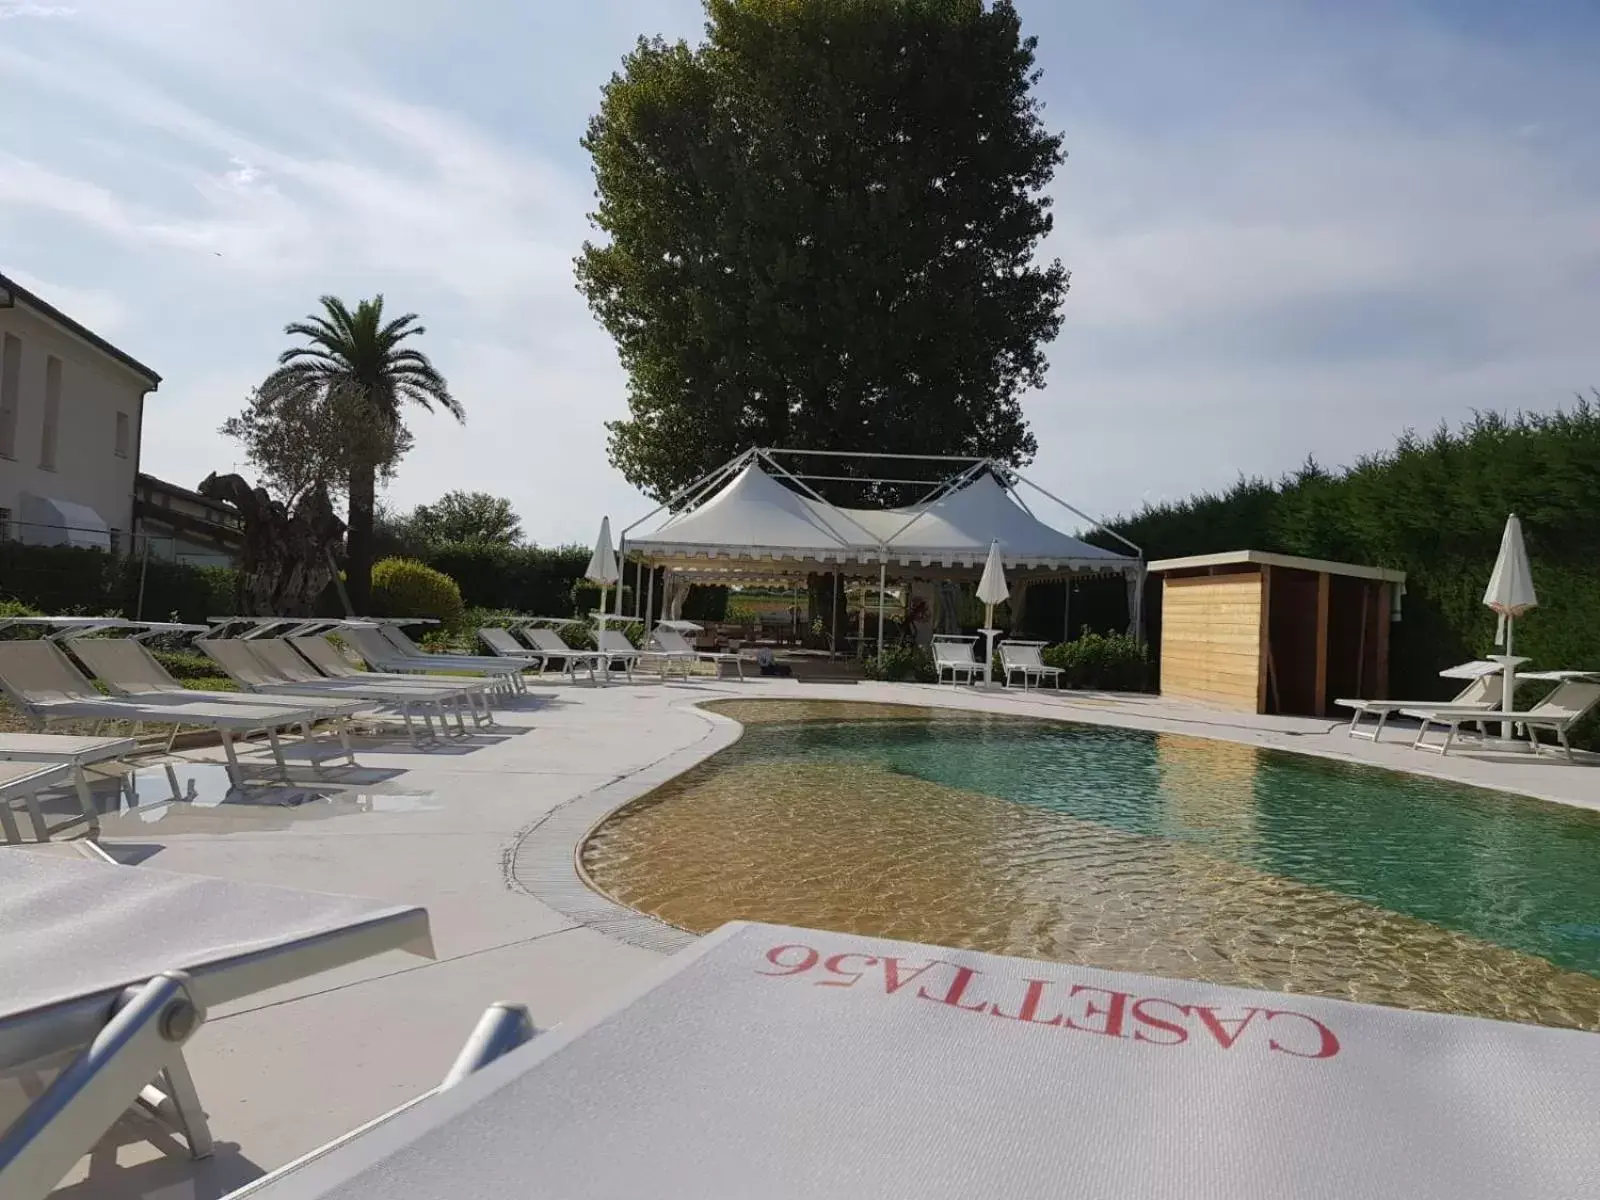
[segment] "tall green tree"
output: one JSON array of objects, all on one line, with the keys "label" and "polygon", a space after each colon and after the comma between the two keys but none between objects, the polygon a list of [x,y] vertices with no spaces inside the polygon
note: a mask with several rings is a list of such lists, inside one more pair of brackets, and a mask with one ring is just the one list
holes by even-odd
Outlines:
[{"label": "tall green tree", "polygon": [[[1013,3],[976,0],[707,0],[706,41],[697,47],[642,38],[608,85],[582,144],[592,155],[599,204],[591,218],[606,240],[585,244],[576,265],[580,290],[616,342],[629,379],[630,417],[610,424],[610,458],[629,481],[660,498],[748,445],[987,455],[1021,465],[1036,452],[1018,398],[1045,378],[1044,346],[1056,335],[1069,275],[1058,261],[1040,264],[1034,254],[1053,224],[1043,189],[1064,157],[1061,137],[1045,129],[1036,97],[1035,39],[1023,37]],[[849,484],[833,489],[839,498],[871,498]]]},{"label": "tall green tree", "polygon": [[285,333],[305,340],[279,354],[279,366],[257,389],[243,413],[223,425],[223,432],[241,440],[252,463],[280,487],[321,485],[348,498],[346,577],[351,603],[359,613],[369,609],[376,482],[390,473],[412,442],[402,416],[407,403],[430,411],[436,405],[463,422],[464,411],[450,393],[445,379],[422,352],[405,343],[426,333],[412,312],[385,321],[383,296],[359,302],[353,310],[336,296],[321,297],[322,312],[285,326]]},{"label": "tall green tree", "polygon": [[520,520],[508,499],[481,492],[455,490],[447,493],[434,503],[417,506],[407,521],[412,536],[426,543],[471,543],[515,546],[523,540]]}]

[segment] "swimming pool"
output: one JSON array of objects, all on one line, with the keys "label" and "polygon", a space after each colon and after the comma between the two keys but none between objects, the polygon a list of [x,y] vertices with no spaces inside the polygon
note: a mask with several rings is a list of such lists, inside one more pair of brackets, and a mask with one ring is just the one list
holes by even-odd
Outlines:
[{"label": "swimming pool", "polygon": [[736,918],[778,921],[1191,978],[1557,1025],[1600,1028],[1600,814],[1400,774],[1230,743],[1115,728],[852,703],[742,701],[716,706],[746,723],[740,742],[616,813],[587,840],[581,862],[595,885],[623,903],[697,933]]}]

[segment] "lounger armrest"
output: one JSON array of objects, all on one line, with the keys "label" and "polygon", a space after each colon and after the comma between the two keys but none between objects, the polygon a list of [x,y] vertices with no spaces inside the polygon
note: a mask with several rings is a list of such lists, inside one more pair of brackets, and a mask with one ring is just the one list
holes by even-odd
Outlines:
[{"label": "lounger armrest", "polygon": [[[1526,713],[1507,713],[1500,709],[1483,706],[1451,704],[1427,705],[1410,703],[1401,708],[1402,715],[1420,718],[1435,717],[1448,719],[1461,718],[1467,719],[1484,718],[1492,720],[1520,720],[1531,715]],[[1538,714],[1531,714],[1536,718]]]}]

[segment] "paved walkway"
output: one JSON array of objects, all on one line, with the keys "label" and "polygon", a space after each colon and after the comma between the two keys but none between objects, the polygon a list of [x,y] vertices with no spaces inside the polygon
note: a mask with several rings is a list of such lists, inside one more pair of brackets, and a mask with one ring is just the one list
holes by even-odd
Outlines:
[{"label": "paved walkway", "polygon": [[[617,913],[573,883],[572,846],[599,811],[623,803],[737,738],[737,725],[697,710],[698,702],[723,696],[888,701],[1055,717],[1220,738],[1405,769],[1600,808],[1600,771],[1543,756],[1426,755],[1410,750],[1400,729],[1389,744],[1351,741],[1339,722],[1239,716],[1144,697],[981,691],[913,685],[803,685],[791,680],[728,681],[541,688],[500,712],[501,729],[454,748],[416,751],[392,742],[359,747],[360,769],[329,768],[333,797],[286,805],[283,788],[263,788],[247,802],[214,803],[215,768],[181,766],[178,778],[197,789],[193,802],[145,806],[107,820],[102,843],[119,859],[155,867],[423,904],[431,914],[438,959],[432,963],[395,953],[216,1011],[191,1044],[189,1058],[218,1143],[217,1158],[199,1165],[154,1156],[143,1144],[131,1144],[75,1176],[59,1196],[210,1199],[437,1084],[482,1009],[498,999],[524,1002],[545,1029],[634,979],[681,939],[637,917],[608,926]],[[140,789],[157,795],[164,783],[156,770]]]}]

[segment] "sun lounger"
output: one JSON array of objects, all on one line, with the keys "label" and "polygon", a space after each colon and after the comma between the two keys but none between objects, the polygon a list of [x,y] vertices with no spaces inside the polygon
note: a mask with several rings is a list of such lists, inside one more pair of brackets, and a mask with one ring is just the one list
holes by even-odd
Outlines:
[{"label": "sun lounger", "polygon": [[183,1138],[193,1157],[209,1156],[212,1142],[182,1051],[213,1007],[397,948],[432,957],[426,911],[413,907],[7,849],[0,851],[0,1059],[0,1081],[27,1082],[61,1067],[53,1081],[0,1137],[0,1195],[7,1200],[41,1200],[129,1107],[138,1107]]},{"label": "sun lounger", "polygon": [[212,730],[219,735],[227,761],[229,776],[237,786],[243,782],[232,738],[265,731],[278,768],[288,774],[278,735],[281,729],[302,728],[308,732],[315,715],[309,709],[239,703],[171,700],[136,700],[102,696],[55,644],[44,640],[0,640],[0,688],[13,703],[37,723],[57,720],[123,721],[172,727],[174,739],[180,727],[189,726]]},{"label": "sun lounger", "polygon": [[835,933],[735,922],[696,942],[615,1001],[529,1041],[424,1098],[248,1186],[232,1200],[507,1200],[524,1197],[748,1197],[775,1200],[861,1195],[880,1200],[1230,1197],[1239,1200],[1469,1199],[1593,1196],[1600,1169],[1593,1099],[1600,1091],[1600,1038],[1593,1034],[1190,982]]},{"label": "sun lounger", "polygon": [[[286,713],[310,713],[315,721],[326,722],[335,733],[349,765],[357,766],[349,736],[350,720],[368,706],[359,700],[325,697],[271,698],[230,692],[189,689],[174,679],[143,645],[131,639],[84,637],[69,640],[66,644],[73,654],[114,694],[147,703],[186,704],[203,701],[224,705],[246,705],[256,709],[278,707]],[[312,736],[309,722],[302,727],[308,744]]]},{"label": "sun lounger", "polygon": [[[461,691],[441,682],[430,693],[402,685],[385,684],[386,676],[372,676],[369,681],[330,680],[320,675],[283,639],[227,639],[207,638],[197,640],[196,645],[235,681],[252,693],[317,698],[323,703],[340,699],[366,707],[367,719],[399,717],[410,741],[418,740],[412,717],[420,718],[427,733],[433,735],[432,715],[437,715],[443,728],[449,719],[446,702],[465,702]],[[458,706],[454,712],[459,731],[466,732]]]},{"label": "sun lounger", "polygon": [[[46,843],[55,830],[48,825],[38,801],[38,791],[69,782],[72,768],[67,763],[51,763],[0,761],[0,831],[8,845],[22,842],[12,806],[15,800],[21,799],[32,823],[36,839]],[[0,861],[0,870],[4,870],[4,863]]]},{"label": "sun lounger", "polygon": [[241,703],[258,707],[265,705],[312,712],[320,719],[332,722],[345,722],[363,712],[367,707],[359,697],[303,696],[292,699],[253,695],[247,692],[195,690],[187,688],[170,674],[145,646],[131,639],[79,638],[66,643],[72,654],[115,694],[141,700],[205,700],[223,703]]},{"label": "sun lounger", "polygon": [[544,673],[552,660],[561,659],[565,672],[576,682],[576,669],[581,665],[588,669],[592,681],[595,677],[597,667],[603,667],[607,660],[605,655],[597,651],[580,650],[569,646],[554,628],[527,627],[523,633],[544,657],[541,664],[540,674]]},{"label": "sun lounger", "polygon": [[1045,664],[1042,659],[1042,650],[1046,643],[1039,641],[1022,641],[1007,639],[997,646],[1005,682],[1008,687],[1014,674],[1021,674],[1025,691],[1031,684],[1042,685],[1047,679],[1059,689],[1063,669]]},{"label": "sun lounger", "polygon": [[525,665],[502,659],[464,659],[451,656],[403,652],[376,626],[343,625],[339,631],[340,637],[355,650],[373,671],[406,674],[423,674],[440,673],[474,675],[491,679],[496,686],[509,691],[522,690],[521,674]]},{"label": "sun lounger", "polygon": [[99,824],[85,769],[91,765],[124,757],[135,752],[136,744],[133,738],[75,736],[26,732],[0,733],[0,762],[9,761],[50,764],[66,764],[70,770],[81,813],[50,827],[47,834],[59,832],[82,821],[91,833],[98,831]]},{"label": "sun lounger", "polygon": [[[1405,715],[1418,718],[1422,723],[1412,747],[1447,754],[1462,724],[1492,722],[1526,728],[1535,753],[1542,748],[1536,732],[1546,729],[1555,736],[1559,747],[1570,761],[1574,758],[1567,736],[1570,729],[1600,704],[1600,677],[1587,676],[1567,679],[1559,683],[1542,701],[1525,711],[1488,710],[1442,706],[1407,708],[1402,710]],[[1426,740],[1435,726],[1445,731],[1444,741],[1435,743]]]},{"label": "sun lounger", "polygon": [[[1503,669],[1499,664],[1487,662],[1472,662],[1441,672],[1442,677],[1467,679],[1468,683],[1454,698],[1444,703],[1457,708],[1493,709],[1500,704],[1503,691]],[[1378,741],[1388,719],[1394,714],[1410,708],[1422,706],[1428,702],[1387,700],[1335,699],[1335,705],[1352,710],[1352,717],[1347,733],[1349,737]],[[1361,723],[1366,716],[1376,716],[1376,725],[1368,731]]]},{"label": "sun lounger", "polygon": [[976,660],[975,651],[976,639],[949,635],[936,635],[932,641],[931,648],[936,670],[936,681],[943,682],[947,671],[953,684],[963,680],[970,684],[982,671],[982,664]]},{"label": "sun lounger", "polygon": [[507,629],[498,627],[480,627],[477,632],[479,638],[490,650],[492,655],[517,660],[531,661],[542,668],[544,657],[542,653],[519,643]]},{"label": "sun lounger", "polygon": [[531,663],[518,664],[492,655],[488,656],[430,652],[413,642],[398,623],[382,622],[375,627],[379,637],[388,642],[400,654],[416,660],[431,663],[445,662],[450,670],[469,669],[487,672],[503,679],[516,690],[524,690],[525,684],[521,671],[534,667]]},{"label": "sun lounger", "polygon": [[739,678],[743,681],[744,675],[741,656],[737,653],[696,650],[686,639],[681,629],[663,623],[653,630],[651,636],[653,647],[667,654],[676,656],[688,663],[699,661],[716,663],[720,674],[722,666],[731,664],[736,668]]},{"label": "sun lounger", "polygon": [[[352,695],[368,695],[393,703],[399,698],[414,698],[428,702],[441,701],[455,710],[458,728],[464,732],[459,710],[464,706],[479,725],[492,725],[494,720],[488,698],[492,682],[480,678],[446,677],[435,675],[411,676],[354,672],[332,679],[324,677],[287,638],[257,638],[246,643],[272,670],[297,683],[309,687],[325,687],[334,693],[343,690]],[[324,641],[324,646],[343,662],[343,658]]]},{"label": "sun lounger", "polygon": [[354,682],[362,685],[377,682],[386,687],[397,687],[420,691],[432,695],[442,687],[456,690],[464,697],[478,725],[494,725],[490,695],[497,685],[495,679],[454,675],[448,678],[433,674],[370,671],[356,668],[325,634],[313,635],[293,635],[283,639],[316,671],[329,680]]},{"label": "sun lounger", "polygon": [[621,662],[627,678],[632,681],[634,666],[642,661],[663,662],[670,657],[657,652],[641,651],[630,642],[625,634],[619,629],[601,629],[596,636],[597,648],[606,655],[602,665],[608,675],[613,663]]}]

